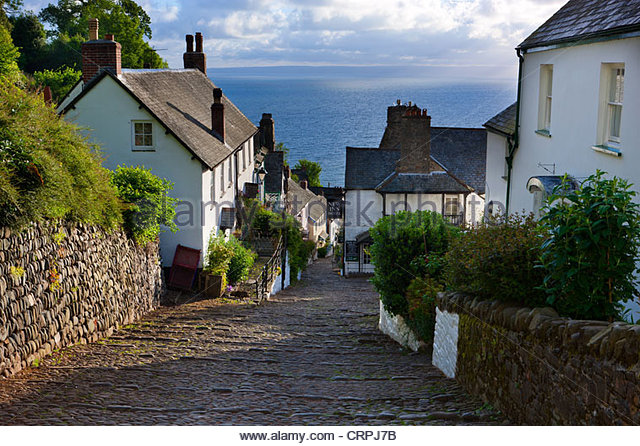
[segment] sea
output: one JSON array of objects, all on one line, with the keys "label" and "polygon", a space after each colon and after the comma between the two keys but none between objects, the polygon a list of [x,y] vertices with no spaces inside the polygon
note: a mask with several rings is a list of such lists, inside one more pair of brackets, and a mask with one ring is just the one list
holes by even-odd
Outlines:
[{"label": "sea", "polygon": [[292,168],[300,158],[318,162],[322,166],[321,181],[324,186],[344,186],[346,147],[378,147],[385,128],[387,107],[395,104],[398,99],[405,103],[410,101],[429,111],[433,126],[478,127],[515,101],[516,95],[515,81],[506,80],[458,79],[437,79],[430,76],[403,76],[397,73],[377,73],[370,70],[360,75],[358,71],[314,70],[263,70],[221,69],[207,71],[210,77],[249,119],[257,125],[263,113],[272,113],[275,124],[276,141],[284,143],[289,150],[288,161]]}]

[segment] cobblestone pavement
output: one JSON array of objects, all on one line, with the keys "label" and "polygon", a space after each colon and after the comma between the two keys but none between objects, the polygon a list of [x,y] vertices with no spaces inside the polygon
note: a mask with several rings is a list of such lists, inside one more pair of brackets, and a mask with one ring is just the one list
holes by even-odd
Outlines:
[{"label": "cobblestone pavement", "polygon": [[154,424],[275,425],[506,424],[507,420],[479,400],[469,396],[452,380],[446,378],[431,365],[429,355],[409,353],[377,331],[378,302],[370,284],[364,279],[345,279],[332,272],[330,261],[320,260],[306,271],[300,284],[279,294],[263,305],[208,300],[157,310],[135,325],[118,331],[113,337],[91,345],[78,345],[55,354],[41,363],[8,379],[0,380],[0,423],[7,425],[150,425]]}]

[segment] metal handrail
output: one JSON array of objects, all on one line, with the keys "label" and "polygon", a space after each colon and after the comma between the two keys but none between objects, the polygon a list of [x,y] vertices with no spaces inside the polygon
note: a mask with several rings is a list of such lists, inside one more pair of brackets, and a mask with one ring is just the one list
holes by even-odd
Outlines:
[{"label": "metal handrail", "polygon": [[256,302],[261,303],[269,297],[274,280],[278,275],[274,273],[280,267],[282,267],[283,251],[284,247],[283,238],[281,235],[278,244],[273,254],[264,266],[255,283],[256,289]]}]

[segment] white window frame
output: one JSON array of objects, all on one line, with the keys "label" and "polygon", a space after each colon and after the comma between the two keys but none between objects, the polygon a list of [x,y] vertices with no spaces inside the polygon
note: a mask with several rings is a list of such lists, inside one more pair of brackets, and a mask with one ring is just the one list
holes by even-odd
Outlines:
[{"label": "white window frame", "polygon": [[224,173],[225,167],[225,163],[224,161],[220,164],[219,169],[220,167],[220,182],[221,196],[223,192],[224,194],[225,188]]},{"label": "white window frame", "polygon": [[[153,122],[149,120],[131,120],[131,143],[132,151],[155,151],[155,135]],[[151,125],[151,132],[149,135],[151,138],[151,145],[136,145],[136,135],[139,133],[136,133],[136,124],[147,125]],[[144,136],[148,135],[144,130],[140,135]]]},{"label": "white window frame", "polygon": [[[599,148],[612,149],[619,150],[622,143],[621,136],[624,93],[624,80],[626,72],[624,63],[603,63],[601,68],[600,89],[600,104],[598,118],[598,132],[597,143]],[[618,135],[612,135],[612,116],[615,109],[619,110]],[[616,81],[617,75],[621,75],[621,79],[619,91],[616,91],[618,87]]]},{"label": "white window frame", "polygon": [[553,92],[553,64],[541,64],[540,69],[539,104],[538,111],[538,132],[543,134],[550,135],[551,131],[552,98]]}]

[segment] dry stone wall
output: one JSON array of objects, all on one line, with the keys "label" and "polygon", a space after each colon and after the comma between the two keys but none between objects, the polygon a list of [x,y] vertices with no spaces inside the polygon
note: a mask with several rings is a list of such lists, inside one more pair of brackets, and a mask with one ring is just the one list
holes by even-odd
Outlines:
[{"label": "dry stone wall", "polygon": [[34,224],[23,231],[15,232],[7,228],[0,228],[0,375],[7,377],[56,350],[76,343],[94,342],[102,337],[111,335],[116,328],[130,323],[158,305],[162,290],[161,264],[157,244],[139,247],[121,232],[108,232],[99,228],[55,222]]},{"label": "dry stone wall", "polygon": [[479,396],[500,410],[515,422],[523,424],[548,425],[640,425],[640,326],[617,322],[612,323],[561,318],[550,308],[531,309],[493,301],[481,301],[456,293],[438,295],[438,308],[444,313],[457,314],[459,319],[457,348],[455,377],[471,393]]}]

